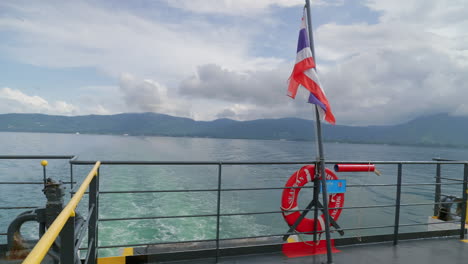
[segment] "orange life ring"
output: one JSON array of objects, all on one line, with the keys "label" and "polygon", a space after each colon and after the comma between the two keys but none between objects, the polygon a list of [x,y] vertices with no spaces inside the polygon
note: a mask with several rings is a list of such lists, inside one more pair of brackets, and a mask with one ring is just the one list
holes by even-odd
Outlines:
[{"label": "orange life ring", "polygon": [[[281,208],[283,216],[290,227],[294,224],[301,214],[301,213],[298,209],[297,199],[301,188],[285,188],[282,193]],[[307,165],[295,172],[294,172],[286,183],[285,187],[301,187],[314,180],[315,174],[315,165]],[[344,203],[344,193],[329,194],[328,207],[331,208],[343,207]],[[315,220],[312,218],[304,218],[296,228],[296,231],[301,232],[314,232],[314,224]],[[336,222],[339,217],[343,209],[329,209],[329,214]],[[324,230],[325,224],[323,213],[318,218],[317,232]],[[326,168],[326,180],[336,180],[339,178],[330,170]]]}]

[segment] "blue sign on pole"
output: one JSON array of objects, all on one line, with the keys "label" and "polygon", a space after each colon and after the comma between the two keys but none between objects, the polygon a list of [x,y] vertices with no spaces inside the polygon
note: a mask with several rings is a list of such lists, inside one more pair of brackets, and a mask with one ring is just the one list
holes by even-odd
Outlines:
[{"label": "blue sign on pole", "polygon": [[[346,191],[346,180],[328,180],[326,181],[327,187],[327,193],[331,194],[332,193],[345,193]],[[321,192],[321,189],[320,190]]]}]

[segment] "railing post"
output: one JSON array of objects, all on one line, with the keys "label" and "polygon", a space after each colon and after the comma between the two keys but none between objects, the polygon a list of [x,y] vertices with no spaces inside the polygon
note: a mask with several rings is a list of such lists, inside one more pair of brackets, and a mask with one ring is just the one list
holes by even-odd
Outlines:
[{"label": "railing post", "polygon": [[398,167],[397,183],[396,200],[395,212],[394,227],[394,233],[393,244],[397,246],[398,240],[399,227],[400,213],[401,195],[402,175],[402,164],[400,163],[399,162]]},{"label": "railing post", "polygon": [[[318,160],[315,164],[315,172],[313,190],[313,201],[318,202],[319,200],[320,185],[319,176],[320,176],[319,172],[318,168],[319,164]],[[313,240],[315,244],[317,240],[318,221],[318,208],[317,204],[315,204],[314,209],[314,227]]]},{"label": "railing post", "polygon": [[[89,218],[88,229],[88,248],[89,254],[88,252],[89,258],[88,263],[93,264],[97,264],[98,242],[98,207],[99,173],[99,168],[97,173],[91,182],[89,188],[89,210],[91,210],[93,215]],[[93,205],[95,207],[92,209]]]},{"label": "railing post", "polygon": [[460,238],[463,239],[465,238],[465,227],[467,215],[467,211],[468,187],[468,164],[464,164],[464,168],[463,187],[463,193],[462,198],[463,196],[462,207],[461,225],[460,230]]},{"label": "railing post", "polygon": [[218,263],[219,257],[219,245],[220,225],[220,218],[221,194],[221,190],[222,170],[222,164],[223,163],[219,162],[218,167],[218,180],[217,199],[217,214],[216,233],[216,260],[215,258],[216,263]]},{"label": "railing post", "polygon": [[74,197],[73,196],[73,183],[74,179],[73,172],[73,165],[74,164],[70,163],[70,198]]},{"label": "railing post", "polygon": [[435,193],[435,197],[434,199],[435,203],[434,210],[434,214],[432,215],[436,216],[438,215],[440,208],[440,204],[441,190],[441,164],[438,163],[436,169],[436,178]]},{"label": "railing post", "polygon": [[60,263],[67,263],[74,264],[76,263],[75,240],[76,242],[75,235],[75,216],[71,216],[67,221],[62,230],[60,234]]},{"label": "railing post", "polygon": [[73,196],[74,180],[74,173],[73,169],[74,169],[73,161],[74,161],[79,157],[75,155],[69,159],[70,169],[70,198],[74,197]]},{"label": "railing post", "polygon": [[95,202],[96,200],[95,209],[95,223],[96,221],[95,228],[95,251],[96,249],[95,257],[94,259],[96,264],[99,253],[98,254],[99,245],[99,241],[98,237],[99,231],[98,227],[99,221],[99,193],[100,187],[99,189],[100,177],[100,166],[97,170],[96,178],[96,187],[95,185],[96,193],[96,197]]},{"label": "railing post", "polygon": [[442,191],[441,189],[442,189],[440,177],[441,175],[441,164],[439,163],[437,164],[436,173],[436,186],[434,200],[435,205],[434,206],[434,216],[436,216],[439,214],[440,206],[440,195]]}]

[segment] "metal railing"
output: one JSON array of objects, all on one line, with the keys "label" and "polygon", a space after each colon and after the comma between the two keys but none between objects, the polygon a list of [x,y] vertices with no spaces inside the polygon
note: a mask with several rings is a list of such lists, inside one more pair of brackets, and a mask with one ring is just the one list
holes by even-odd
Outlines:
[{"label": "metal railing", "polygon": [[[363,226],[348,228],[342,228],[343,231],[374,229],[393,228],[393,235],[392,239],[395,246],[398,242],[400,233],[400,227],[407,227],[427,225],[432,224],[436,225],[440,223],[422,223],[400,224],[400,211],[401,207],[413,206],[422,206],[433,205],[437,208],[441,205],[447,203],[440,201],[442,185],[462,185],[463,190],[463,212],[460,221],[448,221],[442,222],[439,224],[454,223],[460,223],[459,236],[463,239],[466,233],[465,226],[467,215],[467,202],[468,161],[370,161],[373,164],[380,165],[397,165],[397,176],[396,183],[392,184],[360,184],[348,185],[349,188],[360,187],[396,187],[395,198],[395,204],[372,205],[343,207],[338,209],[363,209],[393,207],[395,208],[393,225],[372,226]],[[134,247],[142,246],[197,242],[215,242],[215,257],[217,262],[220,255],[220,241],[253,238],[279,237],[287,235],[321,233],[324,231],[308,232],[292,232],[244,237],[224,238],[220,238],[220,217],[228,217],[244,215],[277,214],[283,213],[279,210],[275,211],[267,211],[240,213],[221,213],[221,193],[235,191],[268,190],[278,190],[294,188],[295,187],[282,187],[222,188],[222,175],[223,167],[227,166],[260,165],[292,165],[315,164],[315,161],[301,162],[186,162],[121,161],[102,161],[102,165],[155,165],[153,166],[166,165],[197,166],[204,165],[217,166],[217,188],[197,189],[135,190],[104,191],[100,192],[101,195],[112,194],[153,193],[180,193],[203,192],[213,192],[217,194],[216,205],[216,213],[208,214],[173,215],[165,216],[124,217],[114,218],[99,218],[98,222],[117,221],[128,221],[158,219],[216,217],[216,234],[214,239],[197,240],[147,243],[120,244],[99,246],[98,249],[111,248]],[[403,183],[403,165],[437,165],[436,183]],[[410,203],[402,204],[401,199],[402,187],[408,187],[411,186],[435,186],[435,199],[434,203]],[[440,171],[442,165],[449,165],[447,164],[460,165],[464,166],[463,179],[448,183],[441,183],[442,178]],[[327,164],[347,163],[350,164],[367,164],[369,161],[348,161],[344,162],[340,161],[328,161]],[[90,165],[95,161],[80,161],[76,160],[71,163],[78,165]],[[313,187],[301,187],[304,188],[315,188]],[[330,210],[339,208],[329,208]]]},{"label": "metal railing", "polygon": [[[32,259],[47,253],[48,246],[52,245],[56,238],[52,238],[60,233],[63,243],[61,250],[65,259],[61,263],[74,263],[76,259],[76,253],[83,237],[75,235],[84,232],[85,228],[75,232],[73,212],[89,184],[89,210],[87,222],[89,227],[88,240],[88,246],[80,249],[87,249],[86,263],[95,263],[99,249],[145,246],[197,242],[215,242],[214,247],[216,262],[220,256],[220,242],[239,239],[255,238],[279,237],[287,235],[322,233],[324,231],[308,232],[291,232],[261,235],[221,238],[220,218],[247,215],[280,214],[282,210],[230,213],[221,213],[222,205],[221,194],[225,192],[263,190],[278,190],[294,188],[280,186],[270,187],[222,188],[223,182],[223,170],[224,166],[269,165],[294,165],[315,164],[315,161],[295,162],[195,162],[186,162],[120,161],[102,161],[98,163],[94,161],[81,161],[71,156],[66,156],[72,158],[70,162],[71,168],[70,172],[72,178],[73,170],[72,166],[91,165],[95,166],[67,206],[57,219],[58,223],[54,228],[50,228],[52,235],[42,236],[41,241],[45,240],[48,242],[39,242],[39,248],[29,255],[26,263],[40,263]],[[467,219],[468,161],[433,160],[433,161],[328,161],[327,164],[347,163],[354,164],[396,165],[397,169],[395,183],[385,184],[349,184],[347,188],[366,187],[395,187],[395,203],[371,205],[350,206],[330,209],[341,209],[348,210],[352,209],[395,208],[393,225],[360,226],[340,229],[344,231],[393,228],[392,240],[396,245],[400,238],[400,227],[420,226],[439,223],[420,223],[400,224],[401,207],[434,205],[434,215],[436,215],[440,206],[449,202],[441,202],[441,185],[447,185],[462,186],[463,194],[462,211],[461,220],[443,222],[439,224],[452,223],[460,224],[458,235],[463,239],[466,233],[465,226]],[[217,177],[216,188],[194,189],[136,190],[117,190],[99,191],[99,177],[93,176],[107,177],[99,173],[99,165],[113,166],[118,165],[143,165],[160,166],[164,165],[199,166],[203,165],[217,167]],[[129,221],[155,219],[194,218],[211,217],[216,219],[215,237],[211,239],[175,241],[168,242],[164,241],[145,243],[135,243],[104,245],[98,246],[98,222]],[[191,193],[193,192],[212,192],[216,194],[216,212],[207,214],[170,215],[166,216],[124,217],[104,218],[99,218],[99,195],[116,194],[149,193]],[[409,165],[436,165],[435,183],[404,183],[404,168]],[[402,188],[410,186],[435,186],[435,199],[433,203],[401,203]],[[463,172],[462,179],[455,179],[442,177],[442,167],[449,164],[463,166]],[[42,159],[44,155],[33,158]],[[443,183],[442,180],[448,180],[448,183]],[[305,186],[304,188],[315,188]]]},{"label": "metal railing", "polygon": [[[86,229],[83,227],[88,227],[88,252],[84,263],[96,263],[97,255],[96,249],[97,247],[97,232],[98,200],[99,171],[100,163],[98,160],[77,191],[67,205],[57,217],[29,254],[23,263],[26,264],[40,264],[59,235],[60,235],[60,263],[81,263],[77,257],[77,253]],[[88,218],[86,222],[80,230],[75,230],[75,226],[76,215],[75,210],[89,186],[89,205]]]}]

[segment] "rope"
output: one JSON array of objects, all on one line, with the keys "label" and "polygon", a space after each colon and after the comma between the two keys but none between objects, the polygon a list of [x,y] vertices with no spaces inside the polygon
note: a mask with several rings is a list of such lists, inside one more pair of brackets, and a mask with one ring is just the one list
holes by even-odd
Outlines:
[{"label": "rope", "polygon": [[304,243],[304,244],[312,247],[314,246],[318,246],[320,244],[321,238],[323,232],[319,233],[319,236],[317,242],[313,243],[308,243],[306,240],[305,242],[303,238],[304,237],[300,236],[304,234],[299,234],[298,237],[300,241],[300,242]]}]

